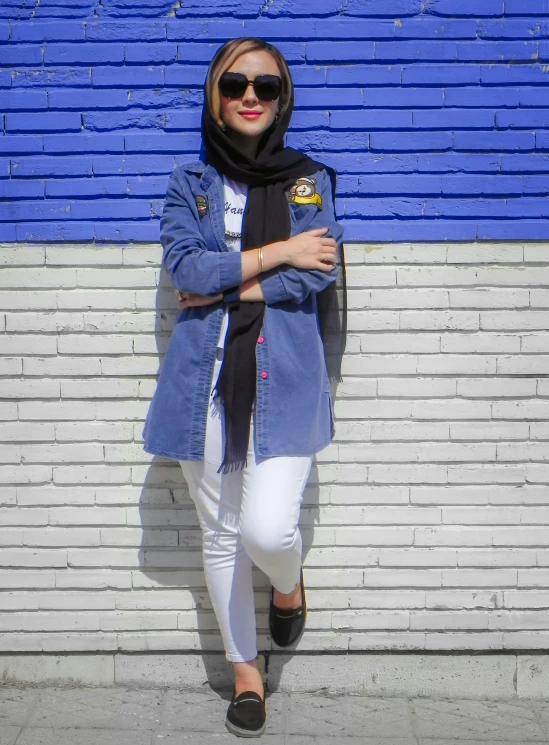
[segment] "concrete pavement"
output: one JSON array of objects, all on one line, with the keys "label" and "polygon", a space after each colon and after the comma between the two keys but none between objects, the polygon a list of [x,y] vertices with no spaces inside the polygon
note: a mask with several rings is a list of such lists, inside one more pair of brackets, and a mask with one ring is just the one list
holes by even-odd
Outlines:
[{"label": "concrete pavement", "polygon": [[[425,745],[523,745],[530,743],[549,745],[549,700],[480,700],[360,696],[319,693],[270,693],[267,697],[268,723],[261,741],[268,745]],[[202,745],[243,742],[226,731],[224,722],[230,691],[214,691],[207,686],[202,689],[117,687],[15,687],[0,685],[0,745]]]}]

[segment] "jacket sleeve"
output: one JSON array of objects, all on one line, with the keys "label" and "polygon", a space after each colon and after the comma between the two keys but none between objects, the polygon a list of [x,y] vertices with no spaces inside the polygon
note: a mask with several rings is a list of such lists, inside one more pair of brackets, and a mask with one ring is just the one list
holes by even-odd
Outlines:
[{"label": "jacket sleeve", "polygon": [[240,285],[242,281],[242,265],[240,252],[220,252],[208,250],[205,240],[199,228],[199,217],[194,197],[185,175],[177,168],[172,174],[169,180],[161,222],[161,242],[163,249],[163,263],[169,273],[172,283],[177,290],[206,295],[215,295],[229,288]]},{"label": "jacket sleeve", "polygon": [[[336,266],[329,272],[324,272],[320,270],[306,270],[286,265],[265,273],[260,280],[260,284],[266,304],[270,305],[283,301],[289,301],[299,304],[312,292],[318,293],[330,284],[336,280],[337,272]],[[316,228],[328,227],[327,237],[334,238],[340,245],[343,233],[342,227],[336,222],[332,194],[330,177],[326,171],[322,170],[316,174],[318,191],[322,199],[322,210],[312,206],[306,207],[305,215],[299,220],[298,234]]]}]

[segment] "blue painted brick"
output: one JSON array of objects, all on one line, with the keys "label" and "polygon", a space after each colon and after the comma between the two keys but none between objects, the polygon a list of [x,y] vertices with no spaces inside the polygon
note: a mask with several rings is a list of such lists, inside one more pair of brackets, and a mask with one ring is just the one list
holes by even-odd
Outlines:
[{"label": "blue painted brick", "polygon": [[162,67],[139,67],[135,66],[125,67],[110,67],[94,67],[92,70],[92,79],[94,87],[108,87],[115,86],[124,87],[128,86],[135,87],[141,87],[158,86],[163,84],[164,76],[164,72]]},{"label": "blue painted brick", "polygon": [[530,19],[509,18],[500,20],[486,20],[482,19],[477,22],[477,30],[479,38],[496,39],[514,39],[519,38],[527,40],[534,38],[542,38],[549,35],[549,29],[546,24],[540,24],[536,18]]},{"label": "blue painted brick", "polygon": [[402,84],[405,85],[469,85],[480,83],[480,67],[475,65],[455,64],[423,64],[419,64],[407,65],[402,68]]},{"label": "blue painted brick", "polygon": [[456,150],[481,150],[485,151],[494,150],[498,151],[519,150],[532,150],[535,146],[535,134],[532,132],[501,131],[485,132],[469,131],[471,132],[455,132],[454,137],[454,143]]},{"label": "blue painted brick", "polygon": [[13,67],[18,66],[25,66],[40,65],[42,62],[42,51],[41,47],[28,45],[14,46],[9,45],[1,47],[0,61],[0,65]]},{"label": "blue painted brick", "polygon": [[435,61],[447,61],[457,59],[457,44],[454,42],[446,42],[443,44],[437,41],[393,41],[389,42],[376,42],[374,60],[394,61],[399,62],[410,60]]},{"label": "blue painted brick", "polygon": [[534,154],[502,154],[500,157],[500,166],[502,172],[511,173],[526,173],[549,172],[549,154],[538,152]]},{"label": "blue painted brick", "polygon": [[206,78],[207,70],[207,66],[182,64],[174,64],[165,66],[165,86],[171,86],[202,87]]},{"label": "blue painted brick", "polygon": [[80,114],[76,113],[56,113],[49,112],[45,113],[32,113],[18,114],[12,113],[6,115],[6,132],[10,133],[25,132],[29,132],[33,133],[54,131],[59,132],[76,132],[81,130],[82,120]]},{"label": "blue painted brick", "polygon": [[266,4],[262,10],[262,15],[269,17],[283,16],[288,17],[295,17],[304,16],[311,17],[328,16],[336,14],[341,11],[341,2],[338,0],[315,0],[314,4],[303,2],[280,3]]},{"label": "blue painted brick", "polygon": [[103,196],[124,196],[128,193],[127,188],[126,179],[119,177],[107,177],[105,178],[56,179],[49,180],[46,184],[45,192],[47,197],[80,197]]},{"label": "blue painted brick", "polygon": [[174,156],[151,154],[153,155],[143,154],[139,155],[115,156],[95,156],[93,159],[93,173],[96,175],[104,175],[127,174],[135,175],[140,174],[162,174],[171,173],[175,164]]},{"label": "blue painted brick", "polygon": [[292,122],[289,131],[296,131],[306,129],[311,129],[328,128],[330,121],[330,112],[326,111],[313,110],[309,109],[303,109],[294,112],[292,116]]},{"label": "blue painted brick", "polygon": [[487,17],[496,16],[502,16],[504,9],[504,0],[482,0],[481,4],[474,0],[460,0],[457,2],[454,0],[431,0],[426,7],[427,12],[439,15],[450,16],[454,17],[459,16],[483,16]]},{"label": "blue painted brick", "polygon": [[489,66],[481,66],[481,82],[488,84],[511,84],[516,83],[549,85],[549,69],[544,70],[542,65],[534,64],[508,65],[499,64]]},{"label": "blue painted brick", "polygon": [[479,222],[478,227],[478,239],[483,240],[546,240],[549,236],[549,223],[545,220],[502,220],[498,221],[487,221]]},{"label": "blue painted brick", "polygon": [[[498,128],[505,128],[526,129],[539,128],[544,129],[549,128],[549,109],[534,109],[520,110],[512,111],[500,111],[496,113],[496,123]],[[546,134],[540,132],[539,135]]]},{"label": "blue painted brick", "polygon": [[0,70],[0,88],[10,88],[12,85],[12,75],[10,71],[4,70]]},{"label": "blue painted brick", "polygon": [[158,108],[179,109],[183,107],[202,107],[203,95],[202,89],[192,90],[185,88],[176,90],[164,88],[156,88],[154,89],[143,89],[129,90],[128,95],[128,106],[134,106],[141,107],[145,109]]},{"label": "blue painted brick", "polygon": [[339,133],[314,131],[310,132],[293,133],[288,136],[287,140],[287,144],[291,147],[308,152],[313,151],[329,151],[333,150],[339,152],[344,148],[349,151],[368,151],[369,136],[366,132]]},{"label": "blue painted brick", "polygon": [[521,107],[530,107],[549,106],[549,86],[539,86],[535,87],[521,87],[519,94],[519,102]]},{"label": "blue painted brick", "polygon": [[115,223],[109,222],[99,222],[94,224],[94,233],[96,241],[122,242],[133,241],[158,242],[160,233],[159,222],[158,220],[142,222],[125,222],[119,221]]},{"label": "blue painted brick", "polygon": [[247,33],[243,20],[230,20],[221,18],[212,20],[208,19],[196,20],[170,20],[167,24],[167,39],[171,41],[202,41],[209,42],[213,41],[224,42],[230,38],[235,38],[254,35]]},{"label": "blue painted brick", "polygon": [[330,116],[330,127],[333,129],[353,130],[360,129],[386,129],[391,130],[412,128],[412,112],[404,110],[394,110],[370,109],[350,112],[346,111],[333,111]]},{"label": "blue painted brick", "polygon": [[36,181],[8,179],[10,180],[0,180],[0,199],[34,199],[44,197],[44,181]]},{"label": "blue painted brick", "polygon": [[425,200],[407,197],[393,197],[389,198],[377,197],[372,199],[364,198],[348,198],[343,200],[344,214],[347,217],[390,217],[394,216],[401,217],[421,217],[424,209]]},{"label": "blue painted brick", "polygon": [[506,176],[498,175],[497,177],[491,176],[472,174],[464,175],[458,175],[446,174],[442,180],[442,194],[461,195],[465,197],[469,195],[481,195],[488,196],[496,194],[513,195],[522,194],[523,190],[523,178],[520,176]]},{"label": "blue painted brick", "polygon": [[374,42],[366,41],[361,42],[335,42],[328,44],[324,42],[306,42],[306,53],[307,61],[312,62],[357,62],[373,60],[375,46]]},{"label": "blue painted brick", "polygon": [[12,90],[8,91],[0,91],[0,111],[34,111],[48,108],[48,98],[45,91],[25,90]]},{"label": "blue painted brick", "polygon": [[294,86],[298,87],[313,86],[324,86],[326,83],[326,68],[322,67],[315,67],[298,65],[294,65],[290,67],[290,72]]},{"label": "blue painted brick", "polygon": [[8,23],[4,22],[3,22],[1,23],[0,24],[0,42],[5,42],[9,40],[10,36],[10,27]]},{"label": "blue painted brick", "polygon": [[178,44],[178,54],[177,59],[180,64],[191,63],[200,63],[209,64],[215,53],[221,45],[220,43],[202,43],[189,42],[182,44]]},{"label": "blue painted brick", "polygon": [[320,89],[310,88],[301,88],[295,90],[295,108],[301,108],[308,107],[319,108],[328,107],[328,108],[345,106],[346,108],[357,107],[362,107],[363,99],[361,90],[357,88],[344,89],[338,88],[324,88]]},{"label": "blue painted brick", "polygon": [[79,110],[100,109],[127,108],[129,104],[127,91],[123,89],[114,89],[100,90],[94,89],[90,90],[82,89],[64,89],[60,90],[52,90],[48,92],[49,109],[75,109]]},{"label": "blue painted brick", "polygon": [[486,109],[440,109],[438,110],[421,110],[413,112],[413,124],[414,128],[428,129],[449,129],[453,130],[460,129],[492,129],[494,126],[494,121],[495,117],[493,111]]},{"label": "blue painted brick", "polygon": [[16,225],[12,223],[0,223],[0,242],[17,242],[18,238],[16,230]]},{"label": "blue painted brick", "polygon": [[402,69],[400,65],[383,66],[379,65],[344,65],[335,67],[328,67],[326,81],[328,85],[340,85],[349,86],[353,85],[366,86],[395,85],[399,85],[401,81]]},{"label": "blue painted brick", "polygon": [[49,154],[58,153],[120,153],[124,152],[124,140],[123,135],[98,133],[90,134],[82,132],[78,134],[50,135],[44,135],[43,140],[44,152]]},{"label": "blue painted brick", "polygon": [[6,203],[0,203],[0,220],[13,222],[33,220],[49,220],[69,217],[71,208],[69,201],[63,201],[45,200],[43,199],[39,201],[33,201],[29,200],[24,202],[17,201],[13,201]]},{"label": "blue painted brick", "polygon": [[86,44],[48,44],[45,49],[44,56],[44,62],[47,64],[65,64],[69,65],[76,64],[105,64],[122,63],[124,60],[124,44],[88,43]]},{"label": "blue painted brick", "polygon": [[400,174],[396,176],[392,174],[379,174],[374,178],[363,176],[358,176],[358,189],[361,194],[408,195],[413,195],[422,196],[427,195],[440,194],[442,189],[442,177],[435,175],[420,175],[413,173],[408,174]]},{"label": "blue painted brick", "polygon": [[444,150],[451,149],[453,142],[452,132],[443,132],[431,131],[429,132],[412,132],[408,133],[396,132],[385,132],[381,133],[377,132],[372,133],[370,139],[370,149],[373,151],[401,151]]},{"label": "blue painted brick", "polygon": [[198,109],[188,109],[180,111],[167,111],[165,116],[164,131],[179,130],[200,129],[201,115],[201,111]]},{"label": "blue painted brick", "polygon": [[547,16],[548,10],[546,0],[529,0],[526,2],[519,0],[505,0],[505,16],[531,16],[542,17]]},{"label": "blue painted brick", "polygon": [[423,214],[427,217],[462,218],[469,218],[482,217],[488,214],[494,217],[505,217],[507,213],[507,207],[505,198],[496,199],[478,198],[468,198],[450,199],[447,198],[443,199],[426,199]]},{"label": "blue painted brick", "polygon": [[70,87],[91,86],[91,69],[87,68],[63,68],[53,69],[43,68],[45,69],[14,70],[12,74],[12,87],[41,87],[64,86]]},{"label": "blue painted brick", "polygon": [[116,21],[110,20],[108,21],[97,21],[87,22],[86,27],[86,39],[94,41],[134,41],[138,42],[153,41],[162,41],[166,39],[166,21],[148,21],[118,20]]},{"label": "blue painted brick", "polygon": [[87,112],[82,115],[85,130],[90,133],[95,131],[102,132],[106,132],[118,129],[138,128],[141,129],[154,129],[161,130],[165,117],[163,110],[154,110],[150,111],[139,109],[132,109],[127,111],[101,112]]},{"label": "blue painted brick", "polygon": [[501,166],[501,156],[498,152],[494,154],[458,152],[426,153],[419,152],[417,158],[416,170],[420,172],[431,173],[437,172],[458,173],[499,173]]},{"label": "blue painted brick", "polygon": [[449,87],[444,90],[444,104],[448,107],[510,107],[512,108],[518,106],[521,94],[521,88],[501,87],[494,88],[488,87],[466,88],[453,88]]},{"label": "blue painted brick", "polygon": [[512,41],[478,41],[474,44],[468,43],[457,43],[458,60],[463,61],[493,61],[497,62],[516,61],[521,61],[530,62],[538,57],[538,42]]},{"label": "blue painted brick", "polygon": [[80,21],[63,21],[65,22],[40,20],[39,22],[18,22],[10,23],[11,31],[11,42],[32,42],[55,41],[65,41],[76,42],[84,40],[84,23]]},{"label": "blue painted brick", "polygon": [[24,242],[55,242],[83,240],[89,241],[94,239],[94,225],[90,222],[72,222],[68,220],[58,222],[42,222],[20,223],[16,225],[16,229],[17,241]]},{"label": "blue painted brick", "polygon": [[540,218],[549,216],[549,201],[544,197],[527,197],[507,199],[507,216],[511,218],[523,218],[527,217]]},{"label": "blue painted brick", "polygon": [[0,138],[0,153],[12,155],[30,153],[41,153],[43,150],[43,138],[40,136],[18,135],[2,135]]},{"label": "blue painted brick", "polygon": [[117,200],[102,199],[98,200],[73,201],[71,207],[71,218],[76,220],[85,219],[138,219],[149,218],[151,214],[150,200],[146,199],[140,200],[133,199]]},{"label": "blue painted brick", "polygon": [[139,63],[147,63],[152,64],[176,62],[177,57],[177,44],[167,42],[147,43],[139,43],[135,42],[125,45],[125,61],[130,64]]},{"label": "blue painted brick", "polygon": [[522,177],[523,185],[523,194],[549,194],[549,179],[547,175],[539,176],[526,174]]},{"label": "blue painted brick", "polygon": [[90,156],[64,156],[60,157],[50,156],[31,156],[27,157],[22,157],[12,158],[11,163],[11,171],[12,177],[43,177],[74,176],[92,175],[92,160]]},{"label": "blue painted brick", "polygon": [[359,153],[345,154],[328,153],[319,160],[335,168],[338,174],[365,174],[398,173],[412,172],[417,170],[418,155],[413,153],[379,153],[374,154],[370,153],[358,154]]},{"label": "blue painted brick", "polygon": [[147,133],[148,134],[134,133],[125,135],[125,152],[129,153],[140,152],[181,152],[198,151],[200,147],[201,139],[200,133],[163,134]]},{"label": "blue painted brick", "polygon": [[416,15],[421,12],[423,8],[423,4],[422,0],[349,0],[342,8],[344,15],[361,16],[375,16],[396,17]]},{"label": "blue painted brick", "polygon": [[161,197],[165,196],[169,175],[162,176],[143,176],[129,177],[127,180],[127,191],[130,196],[138,196]]},{"label": "blue painted brick", "polygon": [[423,107],[430,108],[443,106],[444,98],[444,94],[443,89],[433,88],[364,88],[364,106],[369,107],[377,107],[414,108]]},{"label": "blue painted brick", "polygon": [[536,133],[536,148],[541,150],[545,150],[549,149],[549,131],[545,130],[544,131],[540,131]]}]

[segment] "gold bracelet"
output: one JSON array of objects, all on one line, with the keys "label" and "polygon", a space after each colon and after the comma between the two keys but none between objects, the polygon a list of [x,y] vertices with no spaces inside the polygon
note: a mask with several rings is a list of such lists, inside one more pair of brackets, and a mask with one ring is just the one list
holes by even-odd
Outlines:
[{"label": "gold bracelet", "polygon": [[263,273],[263,258],[262,247],[258,247],[258,257],[259,273]]}]

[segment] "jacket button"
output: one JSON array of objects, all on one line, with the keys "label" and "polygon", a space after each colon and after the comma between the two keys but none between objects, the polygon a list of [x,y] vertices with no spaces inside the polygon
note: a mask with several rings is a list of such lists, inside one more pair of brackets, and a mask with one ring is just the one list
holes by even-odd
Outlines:
[{"label": "jacket button", "polygon": [[268,377],[268,373],[266,371],[262,371],[261,374],[261,378],[266,379]]},{"label": "jacket button", "polygon": [[259,336],[257,341],[258,341],[259,344],[262,344],[264,341],[264,337],[260,336]]}]

